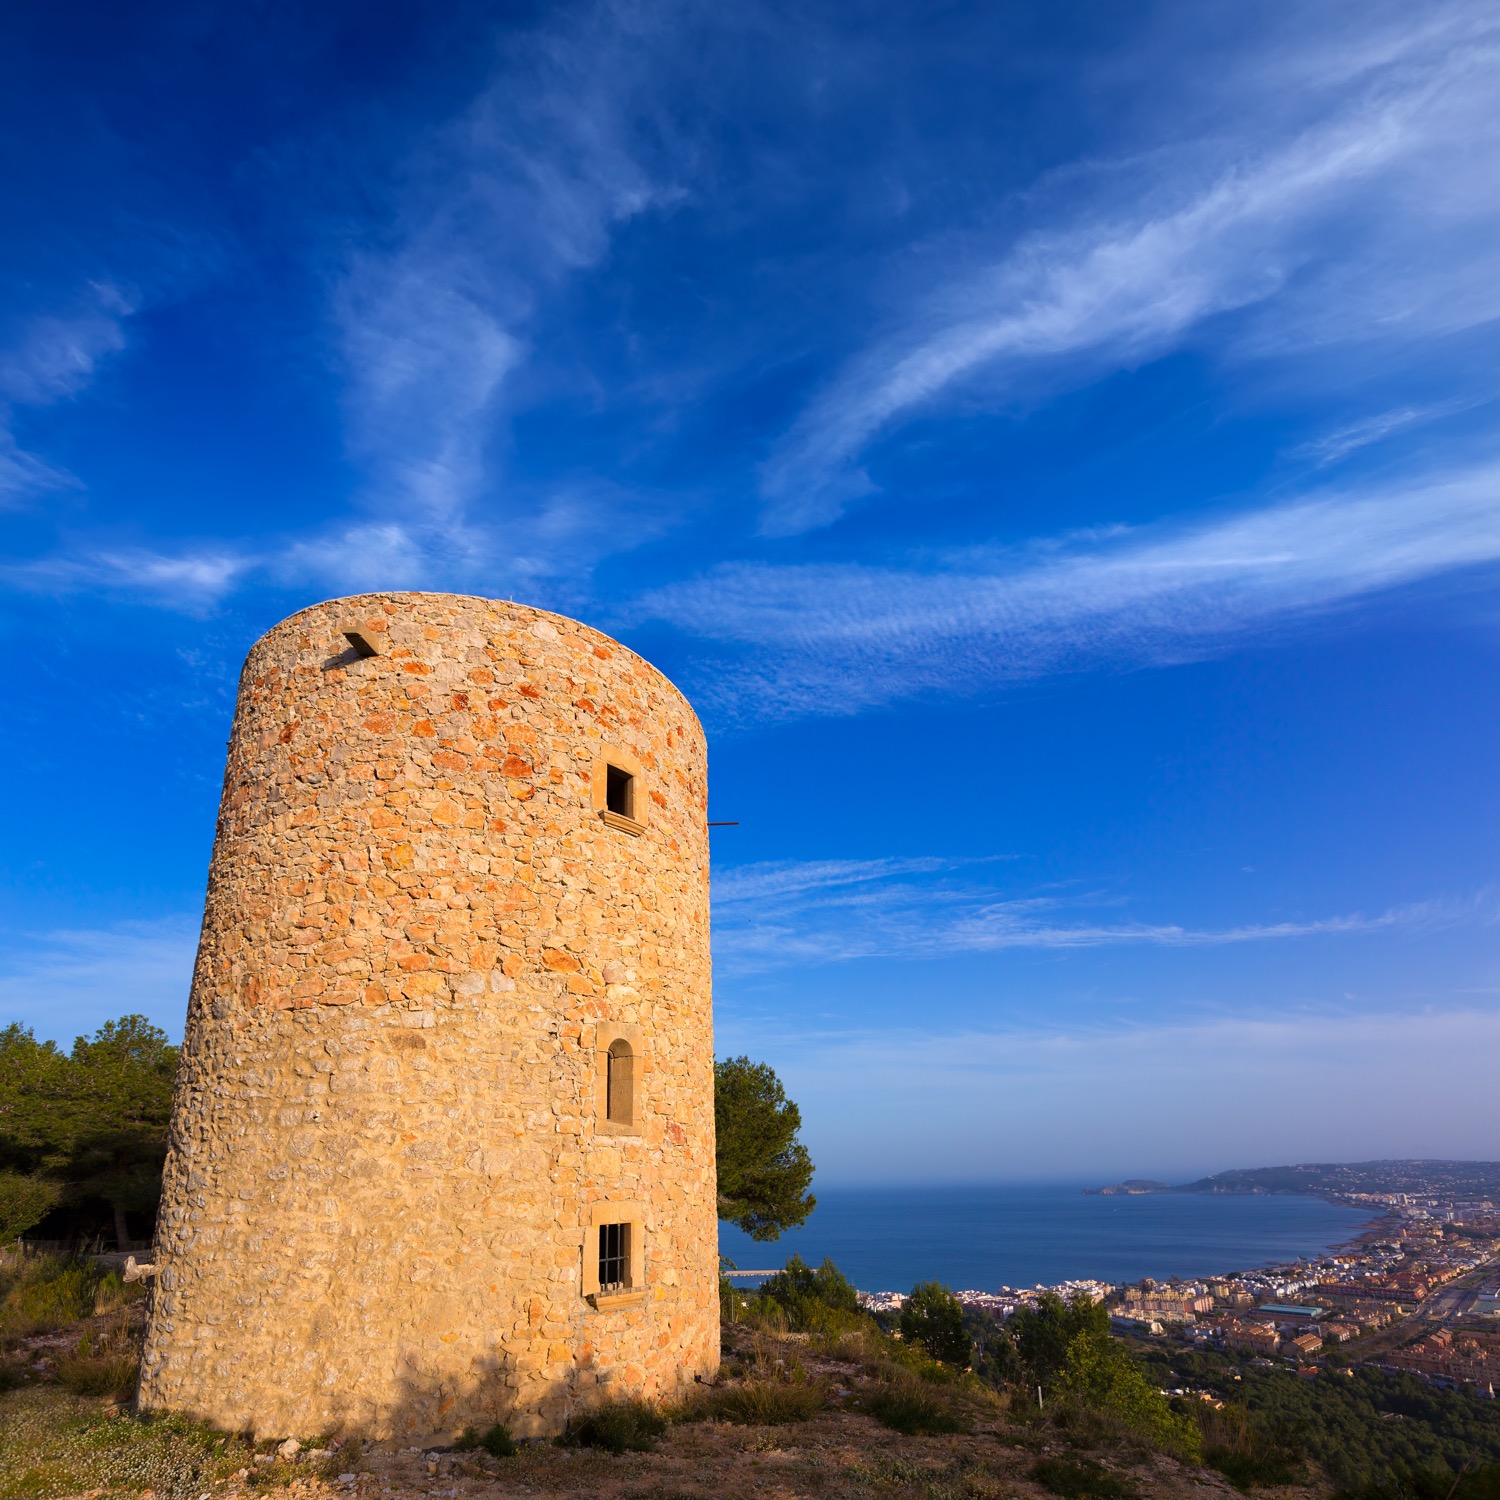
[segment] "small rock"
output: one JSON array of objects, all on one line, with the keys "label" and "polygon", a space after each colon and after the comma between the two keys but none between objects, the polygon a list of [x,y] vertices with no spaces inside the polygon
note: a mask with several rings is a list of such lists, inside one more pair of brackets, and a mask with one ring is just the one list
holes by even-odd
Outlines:
[{"label": "small rock", "polygon": [[276,1454],[283,1459],[289,1460],[296,1457],[301,1450],[300,1442],[294,1438],[289,1438],[278,1446]]},{"label": "small rock", "polygon": [[345,1473],[337,1476],[336,1482],[342,1485],[351,1485],[357,1483],[357,1476],[353,1473]]}]

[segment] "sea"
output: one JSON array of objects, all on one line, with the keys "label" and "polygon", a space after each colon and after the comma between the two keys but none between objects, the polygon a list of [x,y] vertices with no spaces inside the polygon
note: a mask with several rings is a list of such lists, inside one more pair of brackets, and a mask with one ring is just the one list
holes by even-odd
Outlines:
[{"label": "sea", "polygon": [[816,1191],[817,1206],[805,1226],[770,1242],[757,1242],[730,1224],[720,1224],[719,1251],[742,1270],[776,1270],[794,1253],[815,1266],[830,1257],[854,1285],[865,1291],[909,1291],[918,1280],[938,1280],[957,1290],[991,1290],[1093,1278],[1118,1284],[1143,1278],[1198,1277],[1309,1257],[1352,1238],[1376,1216],[1367,1212],[1303,1196],[1176,1194],[1125,1196],[1086,1194],[1078,1185],[830,1189]]}]

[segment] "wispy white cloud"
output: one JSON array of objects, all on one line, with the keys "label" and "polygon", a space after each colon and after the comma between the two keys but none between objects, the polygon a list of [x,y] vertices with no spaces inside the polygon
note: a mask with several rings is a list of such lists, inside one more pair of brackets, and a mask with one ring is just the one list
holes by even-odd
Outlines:
[{"label": "wispy white cloud", "polygon": [[0,1025],[14,1021],[35,1028],[41,1036],[66,1041],[125,1013],[142,1013],[173,1035],[180,1035],[191,979],[199,928],[198,918],[181,915],[150,922],[121,923],[106,928],[57,930],[40,934],[0,933]]},{"label": "wispy white cloud", "polygon": [[1351,914],[1204,928],[1119,918],[1119,902],[1073,892],[1014,895],[979,877],[994,860],[905,859],[854,861],[773,862],[739,867],[713,877],[715,955],[722,972],[731,977],[786,967],[864,959],[922,959],[961,954],[1135,946],[1195,948],[1307,938],[1432,931],[1466,921],[1492,921],[1497,909],[1491,892],[1460,901],[1439,900],[1401,905],[1373,915]]},{"label": "wispy white cloud", "polygon": [[[859,460],[866,446],[888,427],[968,387],[979,373],[1012,398],[1028,383],[1077,380],[1153,358],[1229,312],[1258,307],[1264,314],[1237,334],[1240,344],[1263,355],[1343,342],[1400,341],[1487,323],[1500,314],[1500,291],[1490,270],[1500,242],[1500,206],[1484,175],[1500,135],[1493,83],[1500,33],[1492,13],[1464,3],[1410,19],[1402,31],[1381,30],[1364,49],[1342,34],[1324,45],[1341,55],[1341,76],[1320,117],[1290,129],[1255,113],[1234,132],[1135,160],[1099,168],[1081,220],[1030,231],[999,253],[970,245],[942,268],[923,259],[924,286],[815,398],[780,443],[764,471],[764,530],[785,535],[827,523],[872,485]],[[1131,207],[1102,207],[1128,184]]]},{"label": "wispy white cloud", "polygon": [[616,227],[674,196],[676,190],[654,165],[641,39],[652,23],[632,6],[596,2],[555,16],[535,32],[512,39],[499,56],[492,82],[461,115],[430,135],[413,153],[395,204],[393,230],[352,256],[333,303],[349,385],[347,402],[352,449],[371,474],[370,506],[415,528],[445,532],[460,550],[471,545],[476,525],[470,508],[482,500],[497,526],[491,553],[504,557],[512,515],[523,529],[538,495],[509,488],[496,479],[497,450],[503,448],[503,394],[531,355],[529,329],[538,305],[574,274],[603,260]]},{"label": "wispy white cloud", "polygon": [[638,615],[666,620],[693,634],[751,650],[705,674],[702,697],[728,714],[766,716],[850,712],[920,691],[971,692],[989,685],[1102,662],[1133,664],[1185,660],[1242,640],[1247,632],[1288,617],[1329,610],[1371,593],[1500,560],[1500,465],[1491,463],[1405,487],[1336,491],[1175,530],[1154,528],[1089,542],[1078,537],[1019,553],[973,550],[908,568],[849,565],[728,565],[694,581],[649,593],[636,607]]},{"label": "wispy white cloud", "polygon": [[1316,467],[1326,467],[1339,462],[1352,453],[1415,427],[1435,421],[1480,404],[1480,399],[1476,398],[1396,408],[1378,413],[1332,430],[1293,449],[1292,456],[1310,461]]},{"label": "wispy white cloud", "polygon": [[19,447],[8,425],[8,414],[0,413],[0,508],[9,508],[34,495],[77,486],[78,479],[67,471]]},{"label": "wispy white cloud", "polygon": [[946,874],[959,867],[953,860],[936,857],[864,860],[778,861],[739,866],[713,875],[713,899],[722,908],[744,905],[759,906],[768,902],[777,904],[834,890],[856,890],[906,877]]},{"label": "wispy white cloud", "polygon": [[76,394],[90,384],[100,360],[125,348],[123,321],[134,309],[116,287],[92,283],[89,290],[90,309],[74,317],[43,316],[30,319],[11,346],[0,353],[0,395],[17,402],[43,404]]},{"label": "wispy white cloud", "polygon": [[341,589],[408,587],[469,588],[495,593],[529,589],[549,594],[578,587],[576,581],[602,557],[624,546],[639,545],[669,525],[670,509],[661,495],[586,476],[539,486],[513,487],[511,512],[498,519],[479,509],[432,516],[421,513],[335,525],[315,534],[294,538],[265,552],[264,571],[282,583],[312,582]]},{"label": "wispy white cloud", "polygon": [[[594,480],[557,483],[532,492],[527,511],[506,525],[462,516],[348,520],[299,535],[256,538],[253,545],[232,541],[190,544],[177,551],[77,543],[67,551],[19,563],[0,563],[0,585],[59,597],[88,591],[126,597],[196,615],[254,584],[350,592],[398,588],[457,590],[512,596],[520,589],[553,601],[578,595],[580,575],[616,546],[622,528],[636,544],[666,527],[669,512],[659,495]],[[6,455],[0,433],[0,493],[3,489]],[[628,513],[631,525],[621,528],[619,514]]]},{"label": "wispy white cloud", "polygon": [[196,614],[218,603],[237,583],[262,564],[256,556],[224,546],[217,546],[168,554],[147,549],[98,549],[0,566],[0,581],[20,590],[63,596],[84,592],[143,598],[168,608]]},{"label": "wispy white cloud", "polygon": [[44,315],[28,319],[0,352],[0,506],[12,506],[36,494],[77,486],[78,480],[65,470],[18,446],[13,435],[11,405],[44,406],[76,395],[90,383],[100,362],[125,347],[124,321],[135,310],[117,287],[91,282],[86,291],[87,309],[73,316]]}]

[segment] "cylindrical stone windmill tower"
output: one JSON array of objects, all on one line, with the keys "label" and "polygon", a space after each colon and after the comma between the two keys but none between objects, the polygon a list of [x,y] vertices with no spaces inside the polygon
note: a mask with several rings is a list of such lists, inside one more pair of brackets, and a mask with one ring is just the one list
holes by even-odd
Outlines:
[{"label": "cylindrical stone windmill tower", "polygon": [[666,678],[626,648],[577,622],[523,606],[473,597],[395,592],[318,604],[277,625],[251,651],[241,680],[175,1104],[156,1250],[158,1280],[143,1364],[140,1403],[271,1436],[333,1431],[424,1438],[503,1419],[522,1435],[556,1431],[571,1411],[607,1395],[665,1395],[718,1365],[718,1322],[705,742],[692,708]]}]

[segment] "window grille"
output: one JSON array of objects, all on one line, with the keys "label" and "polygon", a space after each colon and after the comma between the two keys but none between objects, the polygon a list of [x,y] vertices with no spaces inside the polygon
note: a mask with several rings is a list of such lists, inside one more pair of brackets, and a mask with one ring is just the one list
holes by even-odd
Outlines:
[{"label": "window grille", "polygon": [[599,1291],[601,1295],[617,1294],[629,1290],[629,1249],[630,1225],[625,1223],[599,1225]]}]

